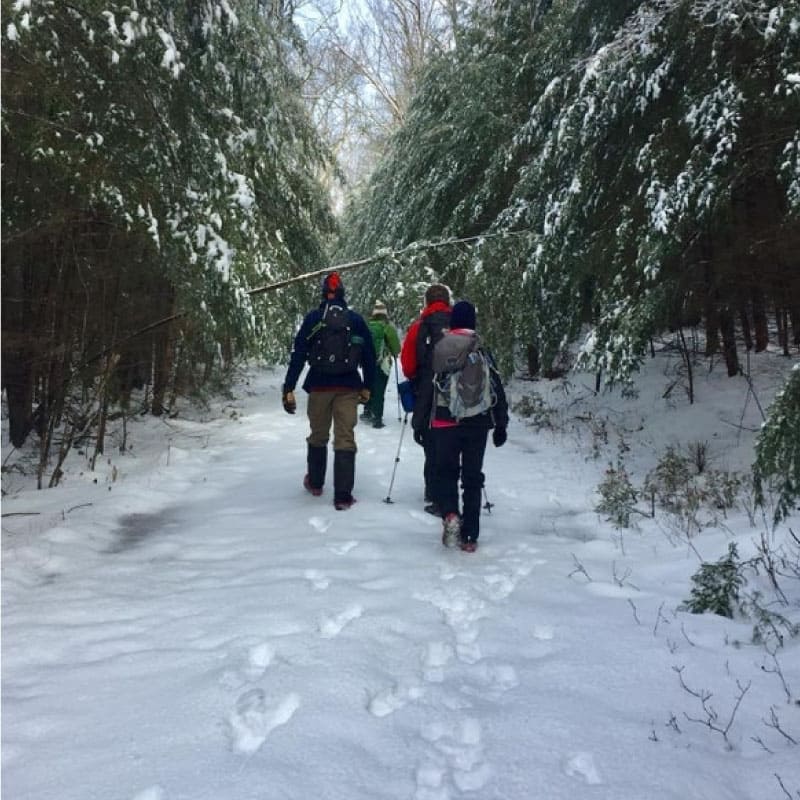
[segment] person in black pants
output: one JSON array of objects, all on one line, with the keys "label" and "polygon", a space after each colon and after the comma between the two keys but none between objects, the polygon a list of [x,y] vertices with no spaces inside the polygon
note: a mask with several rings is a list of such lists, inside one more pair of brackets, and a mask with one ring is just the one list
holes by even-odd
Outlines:
[{"label": "person in black pants", "polygon": [[[508,421],[508,406],[503,386],[491,355],[484,349],[481,350],[488,363],[494,405],[481,413],[458,420],[454,419],[438,390],[434,399],[434,409],[430,430],[434,443],[435,461],[434,496],[443,520],[443,544],[448,547],[458,545],[466,552],[476,551],[480,530],[481,495],[484,484],[483,462],[489,430],[493,429],[493,444],[499,448],[506,442]],[[465,300],[453,305],[448,335],[472,335],[476,326],[476,314],[474,306]],[[460,477],[462,490],[462,507],[459,511],[458,482]]]},{"label": "person in black pants", "polygon": [[439,517],[440,510],[433,496],[435,461],[433,438],[430,433],[430,424],[433,394],[431,361],[433,347],[449,324],[450,316],[450,290],[446,285],[437,283],[429,286],[424,294],[424,307],[418,319],[411,324],[403,341],[400,356],[400,361],[404,374],[412,383],[414,395],[414,407],[412,417],[412,426],[415,442],[424,448],[424,510]]}]

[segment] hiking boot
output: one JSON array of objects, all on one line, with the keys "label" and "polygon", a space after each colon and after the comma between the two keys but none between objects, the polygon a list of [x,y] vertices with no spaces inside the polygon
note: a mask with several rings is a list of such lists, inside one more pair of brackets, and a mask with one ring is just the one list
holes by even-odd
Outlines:
[{"label": "hiking boot", "polygon": [[303,485],[312,495],[317,496],[321,495],[325,481],[327,460],[327,446],[315,446],[309,445],[307,449],[307,472],[304,478]]},{"label": "hiking boot", "polygon": [[440,508],[436,502],[431,502],[424,506],[424,511],[432,515],[439,517],[441,516],[441,512]]},{"label": "hiking boot", "polygon": [[371,412],[365,409],[360,415],[360,419],[366,421],[370,421],[372,420],[372,416]]},{"label": "hiking boot", "polygon": [[311,485],[309,476],[310,475],[306,474],[303,480],[303,486],[308,492],[314,496],[321,496],[323,492],[322,488],[315,487]]},{"label": "hiking boot", "polygon": [[472,553],[476,551],[477,547],[477,542],[474,540],[467,539],[460,542],[460,549],[465,552]]},{"label": "hiking boot", "polygon": [[385,424],[381,421],[383,420],[378,419],[373,422],[373,426],[372,427],[377,429],[384,428]]},{"label": "hiking boot", "polygon": [[451,512],[443,519],[443,527],[442,542],[445,547],[452,548],[456,546],[459,542],[461,525],[461,521],[459,515]]},{"label": "hiking boot", "polygon": [[356,503],[356,499],[353,497],[351,495],[349,499],[342,499],[334,500],[334,506],[336,510],[348,510],[352,505]]}]

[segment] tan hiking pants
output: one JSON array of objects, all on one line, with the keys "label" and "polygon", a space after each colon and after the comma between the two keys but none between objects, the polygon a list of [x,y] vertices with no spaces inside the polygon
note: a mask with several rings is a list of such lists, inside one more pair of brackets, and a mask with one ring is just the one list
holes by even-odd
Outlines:
[{"label": "tan hiking pants", "polygon": [[333,423],[333,450],[357,451],[354,430],[357,420],[359,393],[353,390],[338,390],[336,391],[313,391],[308,394],[307,413],[311,430],[307,440],[309,445],[317,447],[327,446],[330,434],[331,422]]}]

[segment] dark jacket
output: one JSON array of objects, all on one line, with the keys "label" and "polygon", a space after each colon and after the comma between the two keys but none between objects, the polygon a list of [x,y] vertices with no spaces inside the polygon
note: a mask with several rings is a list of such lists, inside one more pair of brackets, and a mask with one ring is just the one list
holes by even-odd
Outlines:
[{"label": "dark jacket", "polygon": [[[317,391],[330,391],[340,389],[351,389],[356,391],[372,385],[375,376],[376,360],[371,333],[363,317],[348,308],[347,310],[354,335],[360,337],[364,342],[361,355],[361,368],[364,378],[357,370],[341,375],[324,374],[313,368],[310,368],[303,384],[303,389],[308,392]],[[307,362],[309,346],[309,336],[312,330],[322,319],[325,308],[330,303],[348,307],[343,300],[324,300],[317,309],[313,310],[306,315],[295,338],[288,368],[283,388],[284,392],[294,391],[296,384]]]},{"label": "dark jacket", "polygon": [[431,359],[434,340],[449,323],[451,307],[443,301],[437,301],[425,307],[420,316],[410,327],[403,341],[400,358],[404,374],[412,381],[415,399],[412,415],[412,427],[415,432],[420,433],[429,427],[433,395]]}]

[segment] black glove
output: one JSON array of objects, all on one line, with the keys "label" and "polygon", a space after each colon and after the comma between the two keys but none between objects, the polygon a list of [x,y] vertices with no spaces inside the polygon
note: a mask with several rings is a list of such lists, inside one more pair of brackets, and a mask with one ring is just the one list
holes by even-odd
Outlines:
[{"label": "black glove", "polygon": [[287,413],[291,414],[295,414],[296,410],[296,400],[293,391],[284,391],[282,395],[282,401],[284,409]]},{"label": "black glove", "polygon": [[503,446],[507,439],[507,433],[506,428],[495,427],[493,431],[492,438],[494,446],[499,448]]},{"label": "black glove", "polygon": [[413,437],[415,442],[419,445],[424,447],[425,441],[424,431],[415,429],[413,433]]}]

